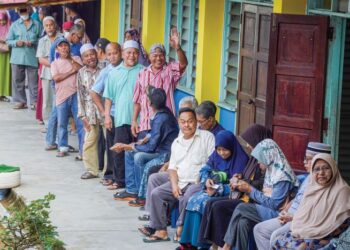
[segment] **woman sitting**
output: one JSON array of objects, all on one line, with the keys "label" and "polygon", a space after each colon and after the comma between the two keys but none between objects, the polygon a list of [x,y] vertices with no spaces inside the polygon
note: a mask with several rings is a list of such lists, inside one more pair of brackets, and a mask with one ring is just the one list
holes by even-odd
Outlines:
[{"label": "woman sitting", "polygon": [[[350,224],[350,204],[349,200],[350,194],[350,187],[342,178],[334,160],[329,154],[317,154],[312,161],[311,179],[309,181],[308,188],[305,192],[302,200],[292,220],[291,231],[278,237],[273,244],[273,249],[320,249],[327,245],[331,239],[338,236],[348,228]],[[327,249],[333,249],[328,247]]]},{"label": "woman sitting", "polygon": [[[237,191],[232,191],[230,197],[215,197],[207,202],[202,219],[199,232],[198,239],[201,245],[213,244],[213,249],[224,245],[223,239],[228,227],[229,222],[233,212],[237,205],[242,202],[248,202],[250,197]],[[244,131],[239,138],[250,153],[255,148],[258,143],[265,139],[271,138],[272,134],[270,130],[263,126],[258,124],[253,124]],[[240,178],[245,180],[261,191],[263,183],[263,177],[257,161],[254,157],[251,156]]]},{"label": "woman sitting", "polygon": [[200,171],[200,180],[203,190],[193,195],[189,200],[186,209],[183,231],[182,232],[180,241],[181,245],[180,249],[187,249],[198,245],[198,233],[202,215],[204,211],[205,203],[212,197],[228,196],[230,191],[228,180],[235,174],[242,173],[249,159],[249,158],[241,146],[232,132],[224,130],[219,132],[216,136],[215,150],[210,157],[207,163]]},{"label": "woman sitting", "polygon": [[278,211],[282,208],[283,210],[283,203],[287,203],[291,194],[295,188],[299,185],[296,177],[285,157],[282,151],[274,141],[270,139],[266,139],[259,143],[252,152],[252,156],[256,158],[262,171],[266,171],[264,179],[263,192],[259,191],[243,180],[239,180],[236,186],[239,191],[249,194],[249,197],[256,202],[255,204],[249,203],[242,203],[237,206],[231,218],[228,229],[224,238],[225,244],[223,248],[225,250],[229,250],[234,246],[238,250],[244,250],[248,249],[248,237],[255,224],[265,220],[277,217]]}]

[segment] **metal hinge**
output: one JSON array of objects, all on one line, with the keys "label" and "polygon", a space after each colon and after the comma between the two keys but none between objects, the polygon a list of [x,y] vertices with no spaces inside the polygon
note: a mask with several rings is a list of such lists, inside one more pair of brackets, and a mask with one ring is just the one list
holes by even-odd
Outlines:
[{"label": "metal hinge", "polygon": [[331,41],[333,41],[334,37],[334,27],[329,27],[328,30],[328,39]]}]

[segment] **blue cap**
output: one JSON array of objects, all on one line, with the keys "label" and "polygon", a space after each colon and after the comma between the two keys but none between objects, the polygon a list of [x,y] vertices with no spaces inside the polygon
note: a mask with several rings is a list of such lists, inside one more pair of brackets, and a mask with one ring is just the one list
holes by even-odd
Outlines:
[{"label": "blue cap", "polygon": [[67,39],[63,37],[60,37],[56,39],[55,42],[55,47],[56,47],[62,43],[64,42],[65,43],[69,45],[69,43]]}]

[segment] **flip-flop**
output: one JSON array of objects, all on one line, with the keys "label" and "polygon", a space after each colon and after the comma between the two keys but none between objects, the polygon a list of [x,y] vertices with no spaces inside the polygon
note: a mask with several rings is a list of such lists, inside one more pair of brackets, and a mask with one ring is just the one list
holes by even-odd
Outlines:
[{"label": "flip-flop", "polygon": [[47,151],[57,150],[58,148],[58,146],[56,145],[49,145],[44,149]]},{"label": "flip-flop", "polygon": [[138,216],[138,220],[143,221],[149,221],[150,219],[150,215],[146,214],[145,214]]},{"label": "flip-flop", "polygon": [[148,226],[145,226],[138,228],[138,231],[142,234],[147,237],[149,237],[153,234],[154,234],[156,230]]},{"label": "flip-flop", "polygon": [[170,241],[170,238],[169,237],[163,238],[160,237],[155,235],[153,235],[149,237],[143,239],[143,242],[148,243],[164,242]]},{"label": "flip-flop", "polygon": [[182,239],[181,238],[177,233],[176,231],[173,237],[173,243],[180,243],[178,242]]},{"label": "flip-flop", "polygon": [[69,145],[68,148],[68,152],[73,153],[78,153],[79,151],[80,150],[76,149],[73,147]]},{"label": "flip-flop", "polygon": [[26,109],[29,107],[25,104],[17,104],[17,105],[13,107],[13,109],[18,110],[22,109]]}]

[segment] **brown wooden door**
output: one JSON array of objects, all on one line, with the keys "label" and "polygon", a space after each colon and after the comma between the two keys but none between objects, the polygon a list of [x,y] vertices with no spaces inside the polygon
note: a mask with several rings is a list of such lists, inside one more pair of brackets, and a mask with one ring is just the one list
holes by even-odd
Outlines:
[{"label": "brown wooden door", "polygon": [[139,32],[141,35],[142,29],[142,0],[132,0],[131,3],[131,15],[130,24],[131,28],[136,28]]},{"label": "brown wooden door", "polygon": [[253,123],[257,123],[265,125],[265,110],[267,81],[268,61],[269,48],[270,26],[272,8],[246,4],[243,4],[242,11],[241,41],[240,50],[240,70],[239,77],[238,100],[238,111],[237,130],[238,134],[244,131],[247,127]]},{"label": "brown wooden door", "polygon": [[310,141],[321,141],[325,81],[327,46],[328,41],[327,36],[329,20],[328,17],[320,16],[288,15],[278,14],[273,14],[272,19],[270,42],[268,81],[266,121],[268,126],[272,129],[274,139],[281,147],[291,165],[296,169],[304,170],[303,161],[307,144]]}]

